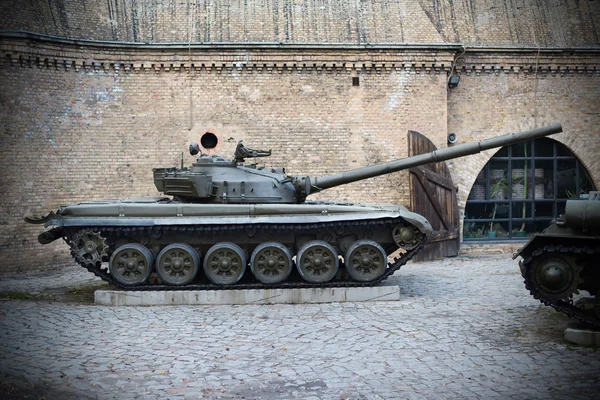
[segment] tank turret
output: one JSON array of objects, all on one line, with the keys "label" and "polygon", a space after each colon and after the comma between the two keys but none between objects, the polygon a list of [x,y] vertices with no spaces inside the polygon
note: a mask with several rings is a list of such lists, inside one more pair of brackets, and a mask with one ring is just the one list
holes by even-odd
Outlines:
[{"label": "tank turret", "polygon": [[526,287],[534,298],[538,299],[543,303],[593,326],[600,327],[600,270],[597,265],[600,254],[600,192],[595,191],[589,193],[585,199],[567,200],[564,214],[551,223],[543,232],[536,234],[513,257],[523,257],[519,264]]},{"label": "tank turret", "polygon": [[[311,177],[307,176],[295,177],[286,175],[284,170],[266,169],[243,165],[245,158],[264,157],[271,155],[271,151],[247,149],[240,141],[237,146],[233,160],[229,161],[220,156],[202,154],[190,168],[177,169],[176,167],[154,169],[154,181],[157,189],[167,195],[176,196],[178,201],[187,202],[218,203],[282,203],[286,204],[301,203],[311,194],[330,188],[422,165],[451,159],[473,154],[490,149],[542,137],[562,131],[561,125],[555,125],[501,136],[455,146],[420,155],[322,177]],[[194,155],[199,153],[199,146],[194,143],[190,147],[190,153]],[[216,146],[214,139],[210,141],[204,141]]]},{"label": "tank turret", "polygon": [[[98,200],[66,205],[42,218],[25,218],[28,223],[43,223],[51,229],[39,235],[39,243],[46,244],[60,238],[66,241],[76,262],[103,279],[126,289],[203,289],[281,287],[329,287],[374,285],[390,276],[415,255],[433,230],[425,218],[399,205],[391,206],[306,201],[307,196],[326,189],[417,166],[463,156],[560,132],[560,124],[465,144],[403,159],[323,177],[291,176],[282,169],[269,169],[246,164],[245,159],[270,156],[271,151],[250,149],[239,142],[232,159],[202,153],[200,148],[213,149],[218,144],[215,134],[203,134],[200,145],[190,145],[190,154],[200,156],[190,167],[154,168],[155,188],[168,196],[120,200]],[[389,261],[387,256],[395,252],[399,256]]]}]

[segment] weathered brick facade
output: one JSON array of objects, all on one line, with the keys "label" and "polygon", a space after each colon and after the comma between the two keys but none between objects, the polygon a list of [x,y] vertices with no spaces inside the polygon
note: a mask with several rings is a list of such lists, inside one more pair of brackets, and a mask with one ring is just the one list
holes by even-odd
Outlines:
[{"label": "weathered brick facade", "polygon": [[344,0],[265,0],[258,1],[226,0],[31,0],[24,2],[0,2],[0,29],[28,31],[67,38],[147,43],[186,42],[221,43],[225,42],[246,43],[460,43],[467,45],[511,45],[576,47],[599,43],[600,27],[597,22],[600,11],[600,3],[592,0],[571,1],[559,0],[473,0],[465,1],[443,0],[374,0],[366,1]]},{"label": "weathered brick facade", "polygon": [[[448,102],[448,131],[457,133],[461,139],[458,143],[487,138],[491,132],[519,131],[558,122],[563,125],[563,133],[552,136],[575,154],[590,173],[596,187],[600,187],[600,116],[599,53],[569,53],[565,55],[557,52],[539,53],[535,52],[522,55],[485,55],[474,52],[457,63],[461,78],[459,86],[449,91]],[[469,158],[468,164],[461,160],[448,161],[454,182],[459,188],[458,195],[459,205],[462,210],[477,175],[496,150],[492,150]]]},{"label": "weathered brick facade", "polygon": [[[589,13],[598,14],[596,1],[578,5],[589,9],[563,28],[560,40],[555,40],[542,17],[533,29],[548,47],[516,50],[468,48],[464,55],[460,45],[436,45],[431,43],[456,42],[487,44],[531,44],[519,17],[509,17],[511,32],[482,31],[485,16],[494,21],[499,10],[480,11],[470,26],[463,13],[451,19],[451,2],[443,2],[437,11],[419,1],[384,3],[393,8],[388,19],[375,1],[359,13],[348,2],[334,13],[334,3],[322,1],[316,10],[306,2],[262,2],[241,20],[241,3],[232,3],[227,37],[212,41],[238,41],[234,44],[133,45],[102,42],[83,42],[4,34],[0,39],[0,124],[0,157],[2,200],[0,207],[0,274],[52,265],[69,259],[64,243],[41,246],[36,242],[41,227],[24,224],[22,216],[46,213],[62,204],[91,199],[155,195],[151,167],[179,165],[182,151],[187,165],[194,159],[186,153],[187,144],[209,130],[220,138],[219,153],[230,156],[238,139],[253,148],[272,148],[274,156],[261,160],[274,167],[286,166],[288,173],[318,176],[406,156],[406,131],[421,131],[439,147],[445,147],[447,132],[457,132],[460,143],[561,121],[566,132],[556,137],[578,156],[591,174],[596,186],[600,186],[599,132],[600,76],[599,48],[567,52],[558,48],[565,45],[598,45],[597,32],[590,28]],[[221,9],[216,17],[205,10],[222,6],[197,1],[197,14],[189,14],[185,6],[163,1],[153,10],[147,2],[120,2],[125,11],[102,9],[113,2],[65,2],[41,2],[35,11],[29,5],[0,12],[0,26],[6,29],[22,29],[52,35],[102,40],[170,42],[187,42],[191,15],[197,23],[191,41],[208,41],[197,36],[204,25],[211,37],[226,30]],[[314,198],[368,202],[409,204],[406,174],[402,172],[322,192]],[[450,163],[462,208],[476,176],[493,152]],[[322,20],[327,12],[338,21],[338,13],[356,14],[365,34]],[[133,3],[140,7],[136,37],[124,14]],[[458,88],[447,88],[447,77],[457,56],[455,70],[462,77]],[[389,36],[383,28],[402,16],[402,33]],[[289,5],[293,19],[288,22],[268,4]],[[549,6],[536,12],[551,15],[558,11]],[[424,45],[384,45],[393,42],[418,42]],[[293,26],[294,35],[286,39],[282,35]],[[575,13],[573,6],[563,6],[563,13]],[[352,86],[352,77],[359,77],[360,87]],[[248,42],[280,42],[288,44],[253,44]],[[261,32],[249,29],[263,23]],[[356,45],[371,40],[375,45]]]}]

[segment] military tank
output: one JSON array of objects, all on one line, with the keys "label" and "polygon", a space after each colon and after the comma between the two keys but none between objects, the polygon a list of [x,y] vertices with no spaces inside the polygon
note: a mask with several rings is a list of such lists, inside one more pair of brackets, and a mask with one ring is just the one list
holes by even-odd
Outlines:
[{"label": "military tank", "polygon": [[[562,131],[560,124],[523,132],[510,134],[438,150],[433,152],[323,177],[290,176],[282,169],[270,169],[244,162],[248,159],[269,156],[271,151],[249,149],[240,142],[231,161],[219,155],[203,154],[199,145],[190,144],[190,154],[199,156],[191,167],[154,168],[153,172],[156,188],[167,196],[118,200],[88,201],[64,206],[42,218],[24,218],[28,223],[43,224],[51,229],[39,235],[38,240],[44,245],[61,238],[70,246],[72,257],[86,269],[117,286],[132,290],[155,289],[209,289],[279,287],[323,287],[374,285],[388,277],[414,256],[433,229],[425,218],[400,206],[385,206],[316,201],[306,201],[307,196],[325,189],[417,166],[472,154],[493,148],[533,139]],[[207,133],[201,137],[202,149],[214,149],[218,142],[215,134]],[[389,263],[388,256],[399,249],[399,256]]]},{"label": "military tank", "polygon": [[600,267],[598,261],[600,254],[600,191],[590,192],[587,199],[575,200],[567,200],[564,213],[542,232],[535,235],[514,255],[515,260],[519,256],[523,258],[519,263],[526,287],[534,298],[538,299],[543,303],[595,327],[600,327]]}]

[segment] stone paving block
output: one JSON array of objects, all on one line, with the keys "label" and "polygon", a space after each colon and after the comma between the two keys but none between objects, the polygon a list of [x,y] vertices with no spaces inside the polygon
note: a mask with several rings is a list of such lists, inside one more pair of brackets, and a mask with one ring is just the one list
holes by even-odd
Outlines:
[{"label": "stone paving block", "polygon": [[[0,299],[0,399],[7,382],[24,391],[36,390],[37,398],[130,398],[235,398],[285,400],[292,398],[353,399],[403,398],[430,399],[478,398],[495,399],[551,398],[594,399],[600,391],[597,373],[600,363],[594,348],[567,344],[563,336],[569,320],[565,315],[545,312],[546,308],[529,296],[514,260],[507,258],[491,257],[480,259],[461,257],[428,263],[409,264],[387,281],[413,297],[402,296],[399,301],[281,304],[146,306],[116,307],[41,300],[31,301]],[[77,285],[71,273],[47,281],[48,276],[8,282],[12,287],[31,285],[43,292],[45,286]],[[181,301],[185,296],[162,295],[162,299]]]},{"label": "stone paving block", "polygon": [[341,288],[275,289],[221,290],[195,291],[132,291],[110,290],[96,290],[95,295],[95,304],[111,306],[168,305],[231,305],[254,304],[289,304],[312,303],[347,302],[395,301],[400,299],[400,288],[396,286],[377,286],[375,287]]}]

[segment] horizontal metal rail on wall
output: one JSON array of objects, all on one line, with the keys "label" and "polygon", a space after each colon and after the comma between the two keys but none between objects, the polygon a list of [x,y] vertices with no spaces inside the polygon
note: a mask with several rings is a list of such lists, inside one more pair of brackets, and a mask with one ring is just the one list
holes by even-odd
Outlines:
[{"label": "horizontal metal rail on wall", "polygon": [[130,42],[75,39],[25,31],[5,30],[0,30],[0,38],[19,38],[75,45],[106,47],[154,49],[202,49],[287,49],[328,50],[332,49],[345,50],[363,50],[367,49],[382,50],[449,50],[471,52],[490,52],[494,53],[515,52],[566,53],[570,54],[577,53],[600,53],[600,47],[546,47],[524,46],[484,46],[472,45],[466,46],[460,43],[348,43],[342,42],[336,43],[260,42],[158,42],[151,43],[147,42]]}]

